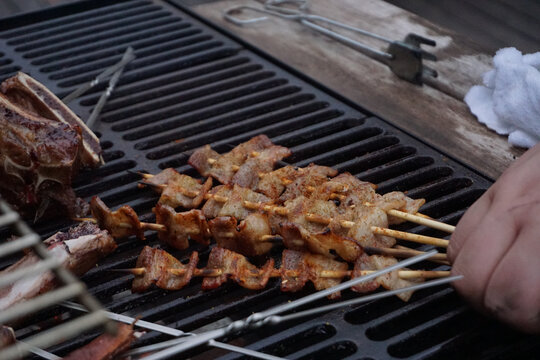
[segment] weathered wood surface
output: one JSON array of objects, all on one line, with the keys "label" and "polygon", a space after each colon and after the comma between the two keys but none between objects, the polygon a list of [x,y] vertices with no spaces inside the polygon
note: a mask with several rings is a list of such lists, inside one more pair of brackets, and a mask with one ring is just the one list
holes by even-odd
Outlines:
[{"label": "weathered wood surface", "polygon": [[[439,77],[427,85],[419,87],[399,79],[385,66],[347,47],[296,23],[273,17],[264,22],[242,27],[230,23],[223,19],[223,11],[237,5],[261,6],[256,1],[236,0],[210,1],[191,6],[195,12],[228,29],[242,38],[359,104],[363,107],[492,178],[497,178],[522,151],[509,145],[506,138],[498,135],[477,122],[461,99],[471,86],[481,82],[481,76],[489,67],[491,58],[466,39],[432,24],[423,19],[392,5],[379,0],[310,0],[310,11],[366,29],[393,39],[402,39],[409,31],[434,39],[437,43],[436,48],[425,49],[436,54],[439,59],[437,63],[427,62],[439,72]],[[376,46],[384,46],[372,39],[361,39]],[[246,12],[243,16],[254,16]]]}]

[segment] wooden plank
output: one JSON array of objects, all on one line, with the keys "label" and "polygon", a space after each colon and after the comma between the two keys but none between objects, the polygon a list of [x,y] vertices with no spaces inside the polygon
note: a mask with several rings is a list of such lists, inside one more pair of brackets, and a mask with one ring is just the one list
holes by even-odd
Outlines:
[{"label": "wooden plank", "polygon": [[[222,0],[192,6],[194,11],[216,23],[227,28],[242,38],[318,81],[358,103],[371,112],[378,115],[435,147],[492,178],[496,178],[523,151],[509,146],[506,137],[499,136],[477,122],[461,99],[471,86],[481,81],[481,76],[489,67],[491,58],[466,39],[434,25],[419,17],[380,0],[335,0],[331,2],[323,0],[311,0],[311,13],[322,15],[367,29],[393,39],[402,39],[409,31],[437,40],[437,47],[432,51],[440,58],[438,62],[428,64],[439,72],[439,78],[423,86],[417,86],[399,79],[385,66],[349,48],[294,22],[276,18],[249,26],[239,27],[224,20],[223,11],[234,6],[247,4],[261,6],[254,1],[248,2],[241,0]],[[374,39],[361,39],[372,45],[382,47]]]}]

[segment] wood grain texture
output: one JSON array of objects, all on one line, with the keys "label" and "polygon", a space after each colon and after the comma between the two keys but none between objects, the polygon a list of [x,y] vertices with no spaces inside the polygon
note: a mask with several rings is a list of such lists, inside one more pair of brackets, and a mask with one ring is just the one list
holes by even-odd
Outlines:
[{"label": "wood grain texture", "polygon": [[[428,64],[439,72],[439,78],[420,87],[399,79],[385,66],[341,44],[335,42],[296,23],[276,18],[249,26],[239,27],[224,20],[222,14],[224,10],[237,5],[258,5],[256,1],[234,0],[222,0],[193,6],[193,10],[213,22],[227,28],[240,37],[359,104],[365,108],[446,153],[492,178],[497,178],[522,151],[509,145],[506,138],[498,135],[477,122],[461,99],[471,86],[481,82],[481,76],[490,66],[491,58],[468,40],[449,31],[440,28],[419,17],[380,0],[335,0],[331,2],[323,0],[312,0],[310,11],[366,29],[393,39],[401,39],[410,31],[437,40],[437,48],[426,49],[436,54],[440,61]],[[384,46],[372,39],[359,38],[372,45],[379,47]]]}]

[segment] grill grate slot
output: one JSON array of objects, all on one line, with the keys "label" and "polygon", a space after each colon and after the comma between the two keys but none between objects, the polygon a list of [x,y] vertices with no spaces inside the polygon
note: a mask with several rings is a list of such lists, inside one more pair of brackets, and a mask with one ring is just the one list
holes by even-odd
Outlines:
[{"label": "grill grate slot", "polygon": [[[362,147],[358,149],[358,154],[350,160],[337,164],[336,168],[341,171],[347,171],[353,173],[358,173],[377,167],[400,160],[415,154],[417,149],[399,144],[399,139],[388,136],[381,136],[366,140],[366,147]],[[360,156],[359,154],[364,154]]]},{"label": "grill grate slot", "polygon": [[[170,17],[168,18],[169,13],[164,11],[159,11],[155,13],[146,14],[139,16],[120,22],[112,23],[105,26],[94,28],[90,28],[74,33],[70,34],[70,37],[66,39],[65,35],[48,38],[46,42],[42,39],[38,41],[14,49],[19,52],[25,52],[24,58],[33,58],[51,54],[69,48],[77,48],[80,44],[96,42],[109,39],[116,36],[128,34],[134,31],[167,23],[178,22],[181,20]],[[48,46],[53,42],[54,46]]]},{"label": "grill grate slot", "polygon": [[[86,10],[81,14],[76,14],[64,16],[58,19],[44,20],[38,23],[24,26],[24,25],[19,28],[0,33],[0,37],[5,38],[11,38],[24,36],[45,30],[47,31],[54,27],[71,24],[74,24],[76,30],[78,28],[76,24],[89,18],[98,19],[108,14],[127,11],[134,8],[150,4],[148,1],[134,1],[127,4],[124,2],[110,6],[103,6],[97,9]],[[8,45],[15,45],[19,43],[19,38],[9,40]],[[72,30],[68,28],[63,31],[69,31]],[[35,36],[42,36],[41,32]]]},{"label": "grill grate slot", "polygon": [[[249,85],[266,80],[274,76],[271,72],[263,71],[253,73],[243,74],[232,79],[225,79],[221,81],[214,81],[209,85],[205,84],[199,87],[192,87],[188,86],[184,88],[180,88],[175,91],[168,92],[168,95],[163,95],[156,99],[151,98],[146,101],[142,101],[135,105],[130,106],[126,109],[120,109],[116,111],[106,112],[103,116],[103,121],[110,122],[120,121],[131,116],[142,114],[149,111],[155,110],[155,108],[165,108],[168,106],[173,106],[209,95]],[[194,106],[202,107],[206,107],[209,101]],[[234,94],[231,94],[230,97],[238,97]],[[260,89],[265,89],[265,86]],[[240,96],[244,94],[240,93]]]},{"label": "grill grate slot", "polygon": [[[111,12],[97,18],[93,18],[89,20],[80,20],[75,24],[64,25],[48,27],[44,31],[40,31],[31,35],[16,38],[8,41],[8,45],[17,45],[24,44],[29,42],[36,41],[35,45],[40,42],[38,41],[56,35],[61,35],[68,32],[80,30],[82,28],[88,28],[93,30],[97,30],[96,25],[100,25],[106,23],[114,23],[127,17],[150,13],[151,12],[159,10],[160,8],[156,6],[139,7],[135,6],[135,8],[129,8],[122,11],[111,9]],[[31,45],[29,48],[32,49]]]},{"label": "grill grate slot", "polygon": [[[160,64],[156,64],[153,66],[147,66],[140,71],[130,73],[128,72],[120,78],[119,84],[124,84],[143,79],[156,76],[156,74],[164,74],[168,72],[172,72],[194,66],[206,63],[214,60],[236,55],[237,50],[233,49],[213,49],[210,51],[204,52],[201,54],[196,54],[184,57],[178,60],[170,60]],[[58,83],[58,87],[72,87],[94,79],[98,74],[98,72],[94,72],[72,78]],[[103,90],[105,85],[97,85],[94,89],[94,91]]]},{"label": "grill grate slot", "polygon": [[[211,49],[220,46],[222,42],[216,41],[209,41],[206,42],[193,44],[189,41],[185,41],[186,45],[178,48],[182,48],[183,50],[169,51],[167,44],[159,44],[153,47],[153,49],[145,51],[148,56],[139,57],[140,51],[136,51],[135,53],[138,57],[125,67],[126,72],[136,68],[143,67],[146,65],[158,63],[174,58],[192,54]],[[119,59],[116,57],[106,60],[100,60],[85,64],[62,72],[58,72],[50,75],[50,79],[59,80],[71,77],[79,74],[104,68],[114,65]],[[211,39],[206,36],[200,37],[207,40]],[[124,51],[118,51],[117,55],[122,53]]]},{"label": "grill grate slot", "polygon": [[453,311],[458,307],[463,306],[454,292],[443,291],[427,301],[418,302],[405,307],[404,311],[397,314],[390,314],[390,316],[383,316],[384,319],[378,319],[375,325],[371,325],[366,332],[367,337],[373,340],[378,341],[386,340],[394,336],[409,330],[414,327],[430,321],[432,319]]},{"label": "grill grate slot", "polygon": [[[424,324],[423,328],[418,327],[414,329],[414,334],[388,347],[388,353],[393,356],[400,358],[405,358],[414,355],[446,340],[460,333],[465,329],[475,326],[475,320],[472,316],[472,310],[464,310],[464,308],[463,307],[433,319],[428,323]],[[409,335],[413,332],[406,333]]]},{"label": "grill grate slot", "polygon": [[[145,109],[146,113],[124,119],[118,119],[113,116],[109,116],[103,115],[103,121],[108,122],[124,121],[111,127],[115,131],[123,131],[167,119],[172,116],[191,112],[202,109],[199,116],[214,116],[232,111],[241,105],[245,106],[255,104],[267,100],[288,95],[300,91],[299,87],[285,86],[286,81],[281,79],[261,80],[261,81],[216,95],[212,95],[182,104],[176,106],[175,101],[169,102],[169,106],[157,110],[150,106]],[[176,125],[173,123],[166,122],[154,127],[154,132],[166,130]],[[220,104],[220,106],[212,106],[210,105]],[[236,99],[243,97],[241,101]]]},{"label": "grill grate slot", "polygon": [[368,181],[377,184],[392,180],[399,177],[403,178],[407,176],[407,174],[416,170],[432,165],[434,162],[434,158],[423,156],[412,156],[392,162],[379,167],[362,172],[354,175],[366,181]]},{"label": "grill grate slot", "polygon": [[[169,95],[171,93],[193,89],[219,81],[237,77],[238,76],[252,73],[261,69],[261,65],[251,64],[245,64],[244,59],[238,59],[235,61],[228,61],[218,66],[214,66],[199,70],[193,74],[183,74],[175,76],[175,74],[170,74],[171,78],[165,78],[161,81],[153,84],[145,83],[144,86],[125,86],[123,92],[120,91],[114,94],[112,100],[108,102],[104,109],[107,113],[156,98]],[[83,102],[84,105],[94,105],[100,97],[96,96]]]},{"label": "grill grate slot", "polygon": [[[309,347],[314,344],[330,339],[336,334],[336,330],[333,326],[326,324],[321,324],[294,334],[288,335],[290,336],[270,345],[258,350],[268,354],[280,357],[286,357],[301,350]],[[238,359],[250,359],[246,356],[238,357]]]},{"label": "grill grate slot", "polygon": [[[148,56],[154,52],[155,44],[169,44],[170,47],[172,41],[184,38],[188,38],[199,33],[200,30],[190,28],[189,24],[183,23],[174,23],[154,28],[152,32],[142,29],[134,35],[126,36],[114,40],[109,42],[110,46],[101,46],[97,48],[91,46],[69,54],[61,53],[56,53],[52,56],[32,61],[35,65],[48,64],[39,69],[44,72],[52,72],[61,70],[84,63],[109,58],[117,55],[123,52],[128,45],[132,46],[134,49],[138,49],[137,54],[140,57]],[[190,44],[202,39],[208,39],[209,35],[204,38],[198,37],[189,38]],[[146,50],[139,50],[148,48]]]},{"label": "grill grate slot", "polygon": [[[170,131],[163,132],[152,139],[135,144],[135,148],[143,150],[171,142],[176,143],[171,147],[167,147],[167,150],[158,152],[165,155],[177,153],[201,145],[200,135],[206,132],[215,132],[216,127],[224,123],[229,125],[219,128],[222,131],[233,132],[236,130],[247,130],[256,129],[262,124],[268,124],[267,129],[273,126],[272,124],[282,125],[292,118],[302,116],[306,114],[311,114],[324,107],[324,104],[312,102],[305,104],[313,98],[307,95],[297,95],[297,96],[286,98],[282,100],[269,101],[260,105],[253,106],[229,116],[219,116],[177,127]],[[134,138],[138,138],[143,135],[140,130],[135,133],[125,135],[126,139],[130,140]],[[180,125],[186,123],[186,118],[183,119],[177,123]],[[198,118],[196,115],[189,115],[187,118]],[[155,156],[156,152],[152,152],[149,156]],[[295,123],[302,122],[294,118]]]}]

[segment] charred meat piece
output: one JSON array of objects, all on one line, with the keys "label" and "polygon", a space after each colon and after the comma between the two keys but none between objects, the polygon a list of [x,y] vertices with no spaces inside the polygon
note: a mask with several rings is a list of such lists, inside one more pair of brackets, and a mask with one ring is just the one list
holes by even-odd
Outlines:
[{"label": "charred meat piece", "polygon": [[[357,285],[352,287],[352,290],[358,292],[372,292],[380,286],[388,290],[398,289],[411,286],[423,280],[421,279],[415,279],[414,281],[401,279],[398,274],[398,271],[394,271],[378,277],[374,281]],[[370,256],[363,256],[358,259],[355,265],[353,272],[352,277],[356,277],[360,275],[360,270],[380,270],[396,264],[397,262],[396,258],[391,257],[376,255]],[[412,295],[412,290],[395,295],[404,301],[408,301]],[[405,267],[401,270],[407,270]]]},{"label": "charred meat piece", "polygon": [[[294,292],[300,290],[309,279],[312,282],[317,290],[323,290],[339,284],[342,279],[338,277],[322,277],[322,271],[333,271],[345,273],[348,268],[347,264],[330,259],[324,256],[291,250],[284,250],[282,256],[282,265],[280,270],[282,279],[281,286],[281,290],[285,292]],[[339,292],[329,295],[329,299],[336,299],[341,296]]]},{"label": "charred meat piece", "polygon": [[76,197],[71,187],[72,180],[82,167],[96,167],[102,164],[101,151],[97,137],[87,128],[82,121],[45,87],[27,75],[20,73],[4,81],[0,86],[0,194],[9,202],[25,217],[33,217],[35,221],[49,214],[58,214],[58,208],[69,217],[79,217],[87,214],[88,206],[84,201]]},{"label": "charred meat piece", "polygon": [[252,212],[257,210],[249,209],[243,205],[245,201],[261,204],[259,205],[271,204],[271,200],[263,194],[257,193],[252,190],[235,185],[231,187],[231,185],[217,186],[209,192],[209,193],[218,197],[222,197],[224,201],[219,201],[214,198],[207,201],[201,210],[208,219],[220,216],[231,216],[240,220],[244,219]]},{"label": "charred meat piece", "polygon": [[214,269],[220,272],[220,276],[208,276],[203,279],[202,288],[206,290],[216,288],[224,283],[230,278],[241,286],[248,289],[257,290],[264,289],[272,273],[274,263],[274,259],[269,259],[264,266],[260,269],[253,265],[243,256],[229,250],[218,247],[214,247],[210,253],[206,269],[210,270]]},{"label": "charred meat piece", "polygon": [[[334,221],[330,223],[329,228],[337,234],[353,239],[361,246],[382,247],[390,247],[394,246],[396,242],[394,238],[373,233],[370,227],[375,226],[386,228],[388,227],[388,217],[386,213],[378,207],[360,205],[350,209],[345,213],[339,214],[334,217]],[[347,228],[343,227],[339,222],[343,220],[350,221],[354,221],[354,226]]]},{"label": "charred meat piece", "polygon": [[300,173],[299,169],[290,165],[261,175],[259,181],[255,190],[263,194],[272,199],[276,199],[282,194],[286,187],[286,182],[291,182],[298,177]]},{"label": "charred meat piece", "polygon": [[[402,192],[395,191],[395,192],[386,193],[382,196],[378,196],[376,200],[373,203],[384,211],[389,211],[387,210],[393,209],[413,214],[417,213],[421,206],[425,204],[425,199],[412,199],[407,196]],[[389,224],[398,224],[404,222],[405,220],[396,218],[391,216],[389,218]]]},{"label": "charred meat piece", "polygon": [[[160,288],[168,290],[177,290],[182,288],[190,282],[194,271],[198,262],[198,253],[195,251],[192,253],[188,264],[184,265],[166,251],[145,246],[142,251],[137,260],[136,267],[145,269],[144,273],[136,276],[132,285],[132,292],[144,292],[154,284]],[[181,275],[169,273],[168,269],[182,269],[186,271]]]},{"label": "charred meat piece", "polygon": [[317,196],[322,199],[336,199],[335,194],[340,195],[340,201],[349,205],[356,204],[360,201],[364,202],[371,201],[376,198],[377,195],[375,191],[376,185],[371,183],[362,181],[349,173],[345,172],[331,179],[327,182],[322,184],[316,191]]},{"label": "charred meat piece", "polygon": [[337,254],[346,261],[353,262],[362,254],[362,247],[354,238],[347,236],[339,226],[340,231],[336,231],[325,223],[308,220],[306,217],[307,214],[324,219],[332,218],[339,216],[337,207],[333,202],[314,198],[307,198],[302,195],[292,200],[286,201],[285,206],[289,212],[287,216],[272,215],[270,218],[270,223],[274,232],[280,234],[283,238],[284,245],[289,249],[301,251],[308,251],[326,256],[332,258]]},{"label": "charred meat piece", "polygon": [[179,250],[187,249],[189,246],[189,239],[192,239],[208,247],[211,235],[209,231],[206,218],[201,210],[193,209],[189,211],[177,213],[172,207],[158,203],[154,209],[156,216],[156,223],[164,225],[167,230],[158,232],[159,239],[165,243]]},{"label": "charred meat piece", "polygon": [[203,205],[202,210],[205,216],[209,219],[214,218],[219,216],[220,212],[224,205],[225,201],[218,201],[219,198],[228,199],[232,193],[233,187],[232,185],[220,185],[213,188],[209,191],[209,194],[215,196],[211,198]]},{"label": "charred meat piece", "polygon": [[198,180],[186,175],[178,173],[177,171],[171,168],[168,168],[151,178],[143,182],[152,185],[158,185],[155,187],[161,190],[160,185],[166,185],[163,190],[160,198],[159,203],[175,208],[180,206],[187,209],[198,208],[204,199],[205,195],[212,187],[212,179],[208,178],[203,185],[200,180]]},{"label": "charred meat piece", "polygon": [[77,199],[70,185],[78,169],[78,154],[80,150],[81,136],[77,129],[65,124],[33,115],[12,103],[0,93],[0,187],[1,195],[25,216],[39,218],[48,209],[59,202],[61,206],[70,216],[81,216],[87,213],[88,208],[81,200]]},{"label": "charred meat piece", "polygon": [[322,255],[328,258],[335,258],[336,254],[347,262],[354,262],[363,252],[362,247],[353,239],[337,235],[327,228],[320,232],[311,232],[300,226],[293,223],[282,223],[280,233],[283,238],[283,243],[286,248],[299,251],[308,251],[313,253]]},{"label": "charred meat piece", "polygon": [[[258,183],[256,187],[256,191],[264,194],[272,199],[278,199],[289,185],[292,188],[302,186],[296,180],[303,178],[302,182],[309,181],[310,177],[314,176],[318,178],[327,179],[337,174],[336,170],[328,167],[311,164],[304,168],[299,168],[291,166],[287,166],[261,175]],[[285,196],[289,199],[289,194]]]},{"label": "charred meat piece", "polygon": [[211,176],[223,184],[230,183],[235,173],[237,168],[244,164],[249,157],[253,156],[252,152],[259,152],[274,145],[266,135],[260,135],[250,139],[246,142],[239,144],[228,153],[221,155],[215,151],[208,145],[198,149],[190,156],[188,163],[192,166],[204,177]]},{"label": "charred meat piece", "polygon": [[269,252],[273,246],[271,242],[263,240],[263,236],[272,234],[267,215],[260,213],[252,213],[238,224],[236,219],[232,217],[218,217],[209,221],[209,228],[218,246],[241,254],[247,256],[256,256],[265,254]]},{"label": "charred meat piece", "polygon": [[78,116],[74,113],[57,97],[43,85],[25,73],[19,72],[14,76],[4,81],[1,85],[1,91],[10,101],[19,107],[36,116],[48,119],[65,124],[74,129],[80,129],[82,137],[82,146],[80,152],[80,162],[83,167],[97,167],[103,163],[101,156],[101,148],[97,137],[85,124]]},{"label": "charred meat piece", "polygon": [[67,360],[112,360],[116,359],[131,346],[132,342],[136,339],[136,334],[133,329],[133,325],[123,324],[118,324],[117,332],[116,335],[103,334],[84,346],[72,352],[62,359]]},{"label": "charred meat piece", "polygon": [[134,235],[141,240],[145,240],[144,231],[137,215],[131,207],[127,205],[122,206],[118,210],[112,211],[107,207],[99,197],[95,196],[91,199],[90,205],[92,214],[97,221],[100,228],[105,229],[110,233],[112,237],[116,239],[128,237]]},{"label": "charred meat piece", "polygon": [[300,196],[311,197],[313,194],[313,188],[316,188],[325,183],[330,179],[328,178],[337,175],[337,170],[328,167],[311,164],[307,167],[301,168],[300,175],[289,184],[286,185],[286,189],[279,197],[279,203],[285,203],[286,201],[294,199]]},{"label": "charred meat piece", "polygon": [[262,174],[270,172],[274,169],[275,163],[292,154],[289,148],[275,145],[261,151],[259,155],[254,157],[248,158],[243,165],[241,165],[234,175],[231,182],[240,186],[251,189],[255,189]]},{"label": "charred meat piece", "polygon": [[[48,246],[48,250],[51,255],[60,261],[62,265],[75,274],[80,276],[96,265],[99,260],[114,251],[117,246],[111,236],[105,231],[100,230],[95,224],[84,222],[65,233],[58,233],[43,242]],[[4,311],[16,303],[33,298],[52,289],[57,285],[54,274],[50,271],[21,279],[0,290],[0,311]],[[8,273],[13,272],[41,261],[34,253],[30,252],[17,262],[1,272],[0,277]]]},{"label": "charred meat piece", "polygon": [[252,190],[235,185],[234,184],[232,191],[229,196],[227,201],[223,205],[219,212],[218,216],[232,216],[240,220],[245,219],[251,212],[255,211],[244,206],[245,201],[256,203],[260,205],[271,204],[271,199],[267,198],[265,195],[257,193]]}]

